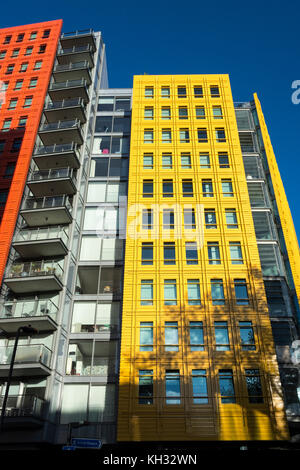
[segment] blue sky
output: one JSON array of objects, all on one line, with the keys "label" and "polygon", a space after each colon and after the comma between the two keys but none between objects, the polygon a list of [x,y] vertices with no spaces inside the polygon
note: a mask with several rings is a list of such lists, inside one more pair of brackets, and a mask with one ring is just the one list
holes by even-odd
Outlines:
[{"label": "blue sky", "polygon": [[28,0],[24,2],[16,0],[12,8],[6,1],[1,10],[1,27],[11,26],[61,18],[64,20],[63,31],[90,28],[102,31],[107,48],[110,87],[132,87],[132,75],[145,73],[154,74],[229,73],[235,102],[251,100],[253,92],[257,92],[261,102],[291,209],[299,240],[300,236],[300,200],[298,191],[299,183],[299,150],[300,106],[292,103],[291,96],[293,91],[291,85],[294,80],[300,80],[299,59],[299,31],[300,3],[295,1],[253,0],[247,3],[235,0],[204,2],[194,0],[178,1],[158,1],[144,2],[135,0],[104,2],[92,0],[82,1],[52,0],[48,2]]}]

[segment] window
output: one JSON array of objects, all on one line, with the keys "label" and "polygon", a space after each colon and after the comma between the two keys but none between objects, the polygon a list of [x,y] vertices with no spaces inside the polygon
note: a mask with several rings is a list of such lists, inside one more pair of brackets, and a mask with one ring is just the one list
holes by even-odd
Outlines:
[{"label": "window", "polygon": [[170,98],[170,88],[168,87],[161,87],[161,97],[164,98]]},{"label": "window", "polygon": [[50,35],[50,31],[52,30],[48,29],[43,31],[43,36],[41,37],[45,38],[48,38]]},{"label": "window", "polygon": [[154,114],[154,112],[153,107],[145,107],[144,110],[144,119],[147,120],[153,120]]},{"label": "window", "polygon": [[240,242],[229,242],[230,253],[231,261],[232,264],[243,264],[243,260],[241,244]]},{"label": "window", "polygon": [[205,119],[206,115],[205,117],[205,107],[203,106],[196,106],[196,119]]},{"label": "window", "polygon": [[232,197],[234,196],[233,189],[232,181],[229,179],[222,179],[221,182],[222,190],[224,198],[225,197]]},{"label": "window", "polygon": [[2,51],[0,53],[0,59],[4,59],[6,55],[7,50],[6,52],[6,50]]},{"label": "window", "polygon": [[179,107],[178,109],[179,119],[188,119],[188,109],[185,105],[184,107]]},{"label": "window", "polygon": [[13,118],[8,118],[4,120],[2,127],[2,131],[8,131],[11,125],[12,119]]},{"label": "window", "polygon": [[163,212],[163,229],[173,230],[174,228],[174,210],[170,209],[164,209]]},{"label": "window", "polygon": [[170,153],[163,153],[162,156],[162,168],[165,169],[172,169],[172,154]]},{"label": "window", "polygon": [[245,369],[245,375],[247,391],[248,395],[249,403],[263,403],[263,394],[260,376],[260,373],[258,369]]},{"label": "window", "polygon": [[40,70],[42,66],[42,61],[40,60],[41,61],[36,61],[34,66],[34,70]]},{"label": "window", "polygon": [[31,96],[27,96],[24,101],[24,103],[23,108],[27,108],[31,107],[33,97]]},{"label": "window", "polygon": [[8,191],[2,190],[0,192],[0,207],[5,205],[8,195]]},{"label": "window", "polygon": [[5,146],[6,142],[5,140],[1,140],[0,143],[0,153],[3,153]]},{"label": "window", "polygon": [[192,372],[192,379],[193,399],[193,403],[198,405],[201,404],[207,404],[208,402],[208,398],[207,379],[206,370],[202,369],[193,369]]},{"label": "window", "polygon": [[212,180],[210,179],[203,179],[202,182],[202,189],[203,197],[213,197],[214,195],[213,191],[213,187]]},{"label": "window", "polygon": [[184,228],[187,229],[196,229],[195,212],[195,210],[193,209],[184,209]]},{"label": "window", "polygon": [[227,152],[220,152],[218,153],[219,163],[219,167],[222,168],[228,168],[230,167],[229,162],[229,160]]},{"label": "window", "polygon": [[190,153],[181,153],[181,168],[184,169],[191,169],[191,158]]},{"label": "window", "polygon": [[24,38],[24,33],[19,33],[21,34],[18,34],[16,41],[17,42],[22,42]]},{"label": "window", "polygon": [[180,392],[180,375],[179,370],[166,370],[166,404],[169,405],[178,405],[181,403]]},{"label": "window", "polygon": [[212,111],[213,109],[213,115],[214,119],[222,119],[223,117],[222,111],[222,107],[220,106],[213,106]]},{"label": "window", "polygon": [[162,129],[162,143],[170,143],[172,142],[171,131],[170,129]]},{"label": "window", "polygon": [[225,215],[227,227],[229,229],[234,229],[238,228],[237,216],[236,211],[235,209],[225,209]]},{"label": "window", "polygon": [[153,243],[151,242],[143,242],[142,245],[142,265],[152,265],[153,263]]},{"label": "window", "polygon": [[11,40],[12,36],[10,35],[9,35],[5,37],[3,44],[9,44]]},{"label": "window", "polygon": [[153,280],[141,280],[141,305],[146,306],[153,305]]},{"label": "window", "polygon": [[215,332],[216,347],[216,351],[226,351],[230,350],[229,336],[228,331],[228,327],[227,322],[214,322]]},{"label": "window", "polygon": [[14,58],[19,56],[20,49],[18,48],[19,49],[14,49],[11,56],[12,57]]},{"label": "window", "polygon": [[146,169],[153,169],[153,154],[147,153],[146,152],[143,156],[143,168]]},{"label": "window", "polygon": [[161,119],[168,120],[171,118],[171,111],[170,107],[162,107],[161,110]]},{"label": "window", "polygon": [[9,85],[9,84],[8,80],[7,82],[2,82],[1,86],[1,90],[2,92],[7,90]]},{"label": "window", "polygon": [[35,40],[37,37],[37,32],[35,31],[36,32],[31,32],[29,40],[30,39],[31,40]]},{"label": "window", "polygon": [[236,301],[237,305],[248,305],[249,303],[247,284],[245,279],[235,279],[234,282],[235,293]]},{"label": "window", "polygon": [[142,229],[148,230],[153,228],[153,210],[151,209],[143,209],[142,214]]},{"label": "window", "polygon": [[153,370],[140,370],[139,373],[139,378],[138,403],[142,405],[152,405],[153,403]]},{"label": "window", "polygon": [[218,86],[214,85],[215,86],[210,86],[210,93],[212,98],[219,97],[220,97],[219,88]]},{"label": "window", "polygon": [[27,56],[32,54],[33,48],[34,47],[31,46],[27,47],[24,55],[25,55]]},{"label": "window", "polygon": [[31,78],[28,88],[33,89],[31,88],[36,88],[37,83],[38,79],[36,78]]},{"label": "window", "polygon": [[234,385],[233,376],[232,370],[228,369],[222,369],[224,370],[219,370],[219,385],[220,389],[221,403],[225,404],[234,403],[236,402]]},{"label": "window", "polygon": [[175,352],[179,351],[179,344],[178,327],[178,323],[176,322],[165,322],[165,351],[170,352]]},{"label": "window", "polygon": [[208,250],[208,254],[209,264],[214,265],[221,264],[220,253],[219,247],[219,243],[217,242],[208,242],[207,245]]},{"label": "window", "polygon": [[205,209],[204,213],[205,223],[205,228],[208,229],[216,229],[217,227],[216,214],[214,209]]},{"label": "window", "polygon": [[6,72],[4,73],[8,74],[12,74],[14,69],[14,64],[9,64],[7,67]]},{"label": "window", "polygon": [[19,71],[22,72],[23,72],[27,71],[28,65],[28,63],[22,63]]},{"label": "window", "polygon": [[23,84],[23,80],[21,79],[22,80],[18,80],[16,81],[14,90],[19,90],[21,89]]},{"label": "window", "polygon": [[173,192],[173,180],[163,180],[163,197],[173,197],[174,193]]},{"label": "window", "polygon": [[243,351],[252,351],[256,350],[255,342],[254,333],[251,321],[240,321],[239,324],[240,335],[241,343],[241,347]]},{"label": "window", "polygon": [[226,140],[225,129],[223,128],[216,128],[215,131],[216,138],[217,142],[226,142]]},{"label": "window", "polygon": [[190,141],[189,133],[189,129],[180,129],[179,134],[180,139],[180,143],[189,143]]},{"label": "window", "polygon": [[211,167],[210,162],[210,157],[208,152],[200,152],[199,156],[200,160],[200,168],[204,169],[205,168],[209,169]]},{"label": "window", "polygon": [[144,132],[144,143],[153,143],[154,135],[153,130],[151,129],[145,129]]},{"label": "window", "polygon": [[189,265],[197,265],[198,263],[198,257],[197,242],[187,242],[185,243],[186,259],[186,263]]},{"label": "window", "polygon": [[187,96],[186,91],[186,87],[182,86],[181,87],[177,87],[177,92],[178,98],[186,98]]},{"label": "window", "polygon": [[201,303],[200,290],[200,284],[199,279],[189,279],[187,280],[188,298],[188,305],[200,305]]},{"label": "window", "polygon": [[211,288],[212,304],[215,305],[224,305],[225,303],[224,289],[223,284],[223,280],[221,279],[211,279]]},{"label": "window", "polygon": [[192,180],[182,180],[182,191],[183,197],[193,197],[193,184]]},{"label": "window", "polygon": [[22,143],[22,138],[18,138],[14,139],[11,149],[11,152],[18,152],[20,150]]},{"label": "window", "polygon": [[197,132],[198,136],[198,143],[208,142],[207,131],[207,129],[205,128],[198,128]]},{"label": "window", "polygon": [[189,323],[190,335],[190,350],[193,351],[204,351],[204,342],[203,323],[201,322],[193,321]]},{"label": "window", "polygon": [[175,243],[176,242],[164,242],[164,264],[167,265],[175,265],[176,263]]},{"label": "window", "polygon": [[201,86],[194,86],[194,98],[203,98],[203,87]]},{"label": "window", "polygon": [[41,54],[45,53],[46,49],[47,46],[44,44],[43,44],[39,46],[39,50],[38,53]]},{"label": "window", "polygon": [[13,176],[16,164],[16,162],[11,162],[7,164],[5,171],[4,177],[9,178]]},{"label": "window", "polygon": [[18,99],[16,98],[12,98],[9,103],[8,109],[11,110],[15,109],[17,105]]},{"label": "window", "polygon": [[153,351],[153,322],[140,322],[140,351]]},{"label": "window", "polygon": [[153,87],[145,87],[145,98],[153,98],[154,96],[154,91]]},{"label": "window", "polygon": [[146,198],[152,198],[153,196],[153,180],[143,180],[143,197]]},{"label": "window", "polygon": [[164,304],[167,305],[177,305],[177,295],[176,280],[165,280],[164,283]]}]

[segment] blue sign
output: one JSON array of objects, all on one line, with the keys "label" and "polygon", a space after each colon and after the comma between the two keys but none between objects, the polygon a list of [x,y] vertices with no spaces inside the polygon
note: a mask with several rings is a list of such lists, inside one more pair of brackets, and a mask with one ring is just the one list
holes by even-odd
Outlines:
[{"label": "blue sign", "polygon": [[72,446],[76,447],[77,448],[81,448],[100,449],[102,446],[102,441],[98,439],[77,438],[72,438]]},{"label": "blue sign", "polygon": [[64,447],[63,445],[62,450],[75,451],[76,449],[76,447],[75,446],[67,445],[65,446]]}]

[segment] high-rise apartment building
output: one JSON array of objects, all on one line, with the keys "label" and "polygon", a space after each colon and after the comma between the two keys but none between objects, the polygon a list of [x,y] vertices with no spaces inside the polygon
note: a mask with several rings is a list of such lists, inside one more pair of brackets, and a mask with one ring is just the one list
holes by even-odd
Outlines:
[{"label": "high-rise apartment building", "polygon": [[[60,34],[61,20],[0,31],[0,40],[5,62],[0,63],[7,91],[0,113],[0,151],[9,152],[6,119],[18,119],[11,128],[25,137],[15,153],[4,156],[17,162],[2,219],[0,261],[4,273],[0,301],[0,398],[2,417],[1,446],[65,445],[74,437],[98,438],[105,444],[131,442],[288,441],[290,432],[297,435],[300,412],[297,395],[298,369],[291,357],[292,342],[298,338],[299,300],[299,249],[283,187],[258,98],[248,103],[233,103],[228,75],[135,76],[133,89],[109,89],[102,33],[89,30]],[[19,54],[32,53],[32,68],[45,57],[45,68],[26,79],[24,100],[30,84],[40,84],[39,95],[29,90],[36,107],[24,111],[14,86],[24,77],[11,57],[18,48]],[[8,395],[6,386],[15,342],[20,333]],[[19,328],[30,325],[36,330],[29,334]],[[9,111],[11,101],[17,99],[16,112]],[[24,43],[22,51],[18,44],[20,37]],[[6,67],[12,72],[6,77]]]}]

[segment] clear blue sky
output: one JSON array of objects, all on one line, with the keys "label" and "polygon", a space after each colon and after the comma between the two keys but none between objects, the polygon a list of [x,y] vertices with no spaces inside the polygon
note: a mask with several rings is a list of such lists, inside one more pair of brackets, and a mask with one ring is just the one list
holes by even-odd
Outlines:
[{"label": "clear blue sky", "polygon": [[198,0],[172,1],[154,0],[147,2],[134,0],[122,1],[80,0],[18,1],[11,3],[5,2],[1,8],[1,27],[5,27],[62,18],[64,22],[63,31],[90,28],[102,31],[107,48],[107,53],[110,87],[132,87],[132,75],[146,73],[155,74],[229,73],[235,102],[251,100],[253,92],[257,92],[261,102],[291,209],[299,239],[300,235],[299,158],[300,105],[293,105],[291,99],[293,80],[300,80],[299,55],[299,31],[300,3],[295,1],[259,0],[244,2],[234,0],[203,2]]}]

